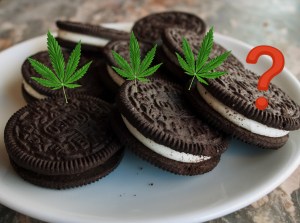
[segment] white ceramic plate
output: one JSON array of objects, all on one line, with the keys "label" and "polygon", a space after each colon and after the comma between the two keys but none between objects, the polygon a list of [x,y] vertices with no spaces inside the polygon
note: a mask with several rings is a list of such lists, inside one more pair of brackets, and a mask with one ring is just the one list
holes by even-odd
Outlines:
[{"label": "white ceramic plate", "polygon": [[[296,169],[300,162],[300,131],[292,132],[289,140],[283,148],[277,151],[262,150],[234,140],[223,156],[218,166],[212,171],[204,175],[191,177],[177,176],[154,167],[136,157],[128,152],[118,168],[108,176],[98,182],[79,188],[60,191],[37,187],[25,182],[16,175],[10,166],[3,141],[4,126],[11,115],[25,104],[21,95],[21,65],[26,57],[38,51],[46,49],[46,37],[42,36],[26,41],[0,53],[0,107],[1,111],[0,128],[1,132],[0,145],[0,202],[5,205],[20,212],[36,218],[51,222],[70,222],[74,223],[103,222],[131,222],[197,222],[204,221],[219,217],[244,207],[255,201],[271,191],[282,182]],[[277,83],[295,100],[300,104],[300,84],[286,68],[273,82]],[[241,61],[245,61],[246,56],[251,47],[244,43],[222,35],[215,34],[215,40],[233,52]],[[263,73],[269,66],[271,61],[267,58],[261,58],[258,64],[247,66],[256,72]],[[114,28],[128,29],[131,24],[114,24]]]}]

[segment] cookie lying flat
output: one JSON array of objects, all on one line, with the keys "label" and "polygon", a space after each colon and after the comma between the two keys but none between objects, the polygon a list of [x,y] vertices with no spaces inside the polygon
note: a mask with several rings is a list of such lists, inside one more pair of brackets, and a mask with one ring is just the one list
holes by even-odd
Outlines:
[{"label": "cookie lying flat", "polygon": [[[201,117],[209,121],[213,126],[246,142],[251,144],[270,149],[277,149],[284,145],[288,139],[288,135],[289,131],[299,129],[300,127],[300,107],[278,87],[271,83],[268,91],[262,92],[257,90],[257,85],[259,76],[252,72],[234,64],[229,61],[220,66],[217,70],[225,70],[229,73],[217,79],[208,79],[209,85],[205,86],[198,83],[193,86],[191,91],[187,91],[187,98],[199,113]],[[268,97],[269,105],[266,110],[258,110],[255,105],[255,100],[260,96]]]},{"label": "cookie lying flat", "polygon": [[71,49],[73,49],[78,42],[81,41],[83,50],[86,51],[99,53],[102,48],[111,40],[129,40],[129,33],[122,31],[104,27],[102,26],[82,23],[69,21],[57,21],[56,24],[59,29],[57,38],[56,38],[61,46]]},{"label": "cookie lying flat", "polygon": [[204,33],[206,29],[206,25],[203,20],[196,15],[184,12],[171,11],[167,12],[157,13],[151,14],[136,21],[132,29],[138,40],[145,42],[152,43],[150,44],[156,43],[161,44],[161,35],[165,28],[173,27],[177,27],[182,28],[196,32],[198,34]]},{"label": "cookie lying flat", "polygon": [[158,167],[176,174],[185,175],[195,175],[204,173],[213,169],[219,161],[221,155],[227,148],[227,141],[223,134],[214,130],[198,118],[190,108],[184,97],[183,89],[179,85],[160,79],[153,79],[148,83],[138,84],[136,93],[135,88],[134,81],[127,81],[121,87],[117,99],[117,105],[120,113],[115,111],[113,121],[113,127],[120,139],[126,146],[134,151],[138,155]]},{"label": "cookie lying flat", "polygon": [[[93,61],[86,75],[81,79],[77,83],[83,86],[79,88],[70,89],[66,89],[67,94],[70,93],[84,93],[93,96],[101,98],[105,100],[110,101],[109,95],[107,95],[105,91],[102,83],[99,76],[107,71],[104,68],[106,62],[96,57],[85,54],[82,55],[78,66],[79,68],[90,61]],[[61,96],[64,93],[60,90],[52,90],[41,85],[35,81],[30,77],[42,77],[34,69],[31,65],[27,59],[26,59],[22,66],[22,73],[23,77],[22,92],[25,99],[28,103],[38,99],[43,99],[49,97]],[[52,67],[47,50],[30,56],[30,58],[35,59],[39,61],[49,67]],[[63,49],[63,54],[66,61],[69,57],[71,52]]]},{"label": "cookie lying flat", "polygon": [[[168,28],[163,31],[162,37],[163,43],[161,49],[160,54],[158,54],[159,59],[163,62],[163,67],[172,72],[167,73],[172,74],[173,78],[180,82],[185,82],[189,80],[190,76],[185,74],[184,70],[180,66],[175,53],[176,52],[183,56],[182,41],[183,37],[185,37],[189,43],[194,54],[196,58],[203,38],[204,38],[204,34],[199,36],[197,33],[187,30],[179,28]],[[228,51],[225,48],[215,42],[210,54],[211,59]],[[232,54],[228,57],[227,61],[239,67],[244,65]]]},{"label": "cookie lying flat", "polygon": [[12,165],[18,174],[27,181],[40,186],[59,189],[81,186],[95,181],[109,174],[119,163],[122,157],[123,151],[119,142],[111,130],[109,119],[111,108],[109,104],[99,99],[89,96],[80,95],[74,96],[69,97],[69,104],[65,103],[64,98],[51,98],[35,102],[21,109],[12,116],[5,127],[4,138],[6,149]]}]

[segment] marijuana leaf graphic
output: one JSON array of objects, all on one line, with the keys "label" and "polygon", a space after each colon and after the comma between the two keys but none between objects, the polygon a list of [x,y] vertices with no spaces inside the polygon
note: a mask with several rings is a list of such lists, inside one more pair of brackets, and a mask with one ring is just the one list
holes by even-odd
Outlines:
[{"label": "marijuana leaf graphic", "polygon": [[149,66],[152,62],[154,58],[156,51],[157,45],[156,45],[146,54],[145,58],[141,61],[141,57],[140,48],[137,40],[133,32],[132,31],[130,38],[129,50],[130,54],[130,62],[128,62],[119,54],[114,51],[112,51],[113,56],[115,60],[119,66],[119,68],[117,67],[112,66],[112,67],[119,75],[128,80],[134,80],[135,82],[136,92],[137,90],[137,80],[142,82],[146,82],[149,80],[146,78],[156,72],[161,65],[162,63],[156,65],[152,67]]},{"label": "marijuana leaf graphic", "polygon": [[81,42],[79,41],[76,46],[72,52],[66,66],[64,59],[61,48],[56,40],[48,30],[47,37],[47,43],[48,51],[53,70],[53,71],[49,68],[43,64],[36,60],[29,58],[28,59],[31,65],[37,73],[41,74],[41,77],[32,77],[34,80],[43,86],[50,88],[53,90],[63,89],[63,91],[66,103],[68,103],[65,88],[76,88],[81,86],[75,83],[74,83],[84,76],[92,62],[92,61],[86,64],[76,71],[80,59],[81,53]]},{"label": "marijuana leaf graphic", "polygon": [[177,58],[180,65],[187,75],[193,76],[190,85],[188,89],[189,91],[195,78],[195,76],[200,83],[209,84],[203,78],[217,78],[227,73],[226,71],[213,71],[224,62],[230,54],[230,51],[225,52],[225,53],[214,58],[208,61],[209,55],[212,49],[213,45],[213,26],[203,39],[196,60],[191,48],[187,40],[183,37],[182,47],[184,56],[184,60],[176,51]]}]

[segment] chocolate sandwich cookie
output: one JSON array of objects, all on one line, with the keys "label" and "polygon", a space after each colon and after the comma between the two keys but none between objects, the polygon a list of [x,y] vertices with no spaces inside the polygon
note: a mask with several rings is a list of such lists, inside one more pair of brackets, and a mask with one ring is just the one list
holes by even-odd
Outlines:
[{"label": "chocolate sandwich cookie", "polygon": [[112,40],[128,40],[130,36],[128,32],[113,29],[104,27],[99,25],[95,25],[83,23],[68,21],[57,21],[56,24],[59,29],[57,38],[56,38],[61,46],[71,49],[73,49],[80,40],[82,44],[82,50],[85,51],[99,53],[108,42]]},{"label": "chocolate sandwich cookie", "polygon": [[[72,89],[66,89],[66,94],[73,93],[82,93],[101,98],[108,101],[111,101],[111,96],[105,92],[103,85],[100,78],[100,75],[106,72],[105,67],[105,61],[95,56],[91,56],[86,54],[80,56],[81,58],[78,67],[78,69],[90,61],[92,62],[85,76],[76,83],[82,85],[81,87]],[[43,99],[49,97],[62,96],[64,92],[60,89],[58,90],[54,90],[44,87],[31,78],[34,77],[42,77],[34,69],[31,65],[27,59],[26,59],[22,66],[22,73],[23,77],[22,92],[25,99],[28,103],[38,99]],[[44,64],[48,67],[52,67],[50,60],[49,55],[47,51],[42,51],[30,56],[30,58],[35,59]],[[63,55],[66,62],[71,54],[71,52],[67,50],[63,50]]]},{"label": "chocolate sandwich cookie", "polygon": [[[120,86],[125,82],[125,79],[115,72],[112,68],[112,66],[116,67],[120,67],[119,66],[116,62],[113,56],[112,51],[114,51],[121,55],[126,61],[130,62],[130,56],[129,47],[130,41],[118,40],[116,41],[112,41],[106,45],[105,49],[104,50],[104,55],[106,59],[106,66],[107,72],[102,74],[101,77],[102,81],[107,88],[114,94],[118,91]],[[139,44],[141,56],[141,60],[146,56],[147,52],[151,50],[152,46],[149,44],[144,43],[140,42]],[[153,75],[157,75],[157,72],[156,74]]]},{"label": "chocolate sandwich cookie", "polygon": [[50,98],[34,102],[19,110],[11,117],[6,125],[4,133],[4,140],[7,152],[11,163],[16,172],[25,180],[37,185],[44,187],[59,189],[81,186],[95,181],[105,176],[115,169],[121,160],[123,154],[123,150],[118,140],[111,129],[109,118],[111,111],[111,106],[107,103],[95,97],[83,95],[74,95],[69,98],[69,102],[66,104],[63,98]]},{"label": "chocolate sandwich cookie", "polygon": [[151,14],[136,21],[132,29],[134,33],[138,40],[145,42],[152,43],[150,44],[156,43],[161,44],[161,35],[164,29],[170,27],[178,27],[193,31],[199,34],[204,33],[206,29],[206,25],[203,20],[196,15],[184,12],[174,11],[164,12]]},{"label": "chocolate sandwich cookie", "polygon": [[[160,54],[158,54],[159,59],[163,62],[163,68],[172,71],[167,73],[172,74],[173,78],[180,82],[187,82],[190,78],[180,66],[175,52],[179,53],[184,59],[184,56],[182,46],[182,41],[184,37],[188,41],[195,56],[196,59],[203,39],[205,34],[199,35],[195,32],[179,28],[168,28],[163,31],[162,37],[163,42]],[[216,57],[228,51],[220,45],[214,42],[209,58],[211,59]],[[243,64],[231,53],[227,59],[232,64],[239,67],[243,67]]]},{"label": "chocolate sandwich cookie", "polygon": [[[200,115],[199,117],[204,118],[210,122],[215,127],[248,143],[264,148],[273,149],[277,149],[284,145],[288,139],[288,135],[289,131],[299,129],[300,127],[300,107],[286,94],[278,87],[271,83],[268,91],[258,91],[257,86],[259,76],[252,72],[229,61],[219,67],[217,71],[226,71],[229,73],[216,79],[207,79],[208,85],[195,84],[190,91],[187,91],[187,98],[191,103]],[[264,110],[258,110],[255,105],[255,100],[261,96],[267,98],[269,102],[269,106]]]},{"label": "chocolate sandwich cookie", "polygon": [[126,81],[121,87],[117,99],[118,112],[115,109],[112,120],[114,130],[124,144],[139,156],[160,168],[181,175],[195,175],[204,173],[210,171],[218,164],[221,155],[226,149],[228,144],[225,136],[221,133],[211,128],[197,117],[186,101],[183,90],[178,84],[161,79],[155,78],[151,78],[149,83],[138,83],[136,90],[135,81]]}]

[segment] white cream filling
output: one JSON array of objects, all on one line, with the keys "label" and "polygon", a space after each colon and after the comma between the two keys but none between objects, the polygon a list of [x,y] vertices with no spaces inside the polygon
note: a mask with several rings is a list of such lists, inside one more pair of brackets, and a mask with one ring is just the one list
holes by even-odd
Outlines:
[{"label": "white cream filling", "polygon": [[109,41],[110,40],[98,37],[91,36],[83,34],[76,33],[63,30],[58,30],[58,36],[59,38],[78,43],[80,40],[82,44],[85,44],[97,46],[105,46]]},{"label": "white cream filling", "polygon": [[124,122],[127,128],[134,137],[144,145],[153,151],[169,159],[181,162],[188,163],[197,163],[202,162],[211,158],[212,157],[206,156],[199,156],[182,152],[179,152],[172,149],[163,145],[157,143],[149,139],[144,136],[134,127],[133,127],[123,115],[121,115]]},{"label": "white cream filling", "polygon": [[174,51],[173,53],[164,45],[163,44],[162,48],[164,52],[168,58],[170,60],[177,65],[180,66],[175,53]]},{"label": "white cream filling", "polygon": [[46,96],[41,94],[34,89],[23,79],[23,85],[26,92],[31,96],[37,99],[43,99],[48,97]]},{"label": "white cream filling", "polygon": [[222,103],[215,98],[199,83],[197,83],[197,89],[202,98],[216,111],[225,118],[238,126],[247,130],[253,133],[264,136],[273,137],[281,137],[286,135],[290,132],[288,131],[282,130],[270,127],[269,127],[254,120],[249,119],[247,118],[243,115],[238,113]]},{"label": "white cream filling", "polygon": [[107,70],[109,75],[114,82],[119,86],[120,86],[126,81],[121,77],[108,65],[107,66]]}]

